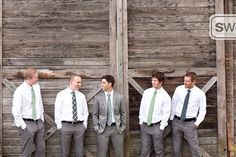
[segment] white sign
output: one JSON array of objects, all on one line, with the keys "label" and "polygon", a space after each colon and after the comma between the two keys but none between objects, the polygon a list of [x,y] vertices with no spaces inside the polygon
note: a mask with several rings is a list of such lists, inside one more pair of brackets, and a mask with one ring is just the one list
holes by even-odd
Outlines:
[{"label": "white sign", "polygon": [[236,40],[236,14],[215,14],[211,16],[209,20],[209,34],[212,39],[217,40]]}]

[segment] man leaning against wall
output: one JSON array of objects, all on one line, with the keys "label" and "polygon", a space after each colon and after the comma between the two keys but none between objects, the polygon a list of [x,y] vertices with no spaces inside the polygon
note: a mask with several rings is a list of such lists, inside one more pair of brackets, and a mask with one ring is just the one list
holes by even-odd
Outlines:
[{"label": "man leaning against wall", "polygon": [[14,121],[15,125],[19,128],[21,136],[22,148],[22,150],[21,157],[31,157],[32,154],[35,149],[35,155],[38,157],[44,157],[45,155],[45,142],[44,131],[45,133],[44,124],[44,112],[42,100],[41,95],[40,87],[38,83],[38,73],[36,69],[32,68],[28,68],[23,72],[24,81],[21,85],[17,87],[15,91],[13,96],[13,100],[12,113],[14,117]]}]

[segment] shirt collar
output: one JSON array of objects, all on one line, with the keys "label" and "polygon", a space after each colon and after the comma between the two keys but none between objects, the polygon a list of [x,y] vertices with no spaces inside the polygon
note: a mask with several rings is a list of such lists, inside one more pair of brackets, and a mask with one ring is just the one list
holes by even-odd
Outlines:
[{"label": "shirt collar", "polygon": [[111,94],[112,97],[113,94],[113,90],[109,93],[105,91],[105,95],[107,96],[107,94]]},{"label": "shirt collar", "polygon": [[196,88],[195,84],[192,88],[185,88],[187,92],[189,89],[191,91],[195,89]]},{"label": "shirt collar", "polygon": [[34,86],[30,86],[28,83],[27,84],[25,80],[23,83],[24,87],[28,90],[32,90],[30,89]]},{"label": "shirt collar", "polygon": [[162,90],[163,87],[159,88],[160,89],[156,89],[153,87],[152,86],[153,92],[156,91],[157,92],[161,90]]},{"label": "shirt collar", "polygon": [[79,91],[75,90],[74,91],[70,88],[68,86],[66,90],[70,93],[74,92],[77,93]]}]

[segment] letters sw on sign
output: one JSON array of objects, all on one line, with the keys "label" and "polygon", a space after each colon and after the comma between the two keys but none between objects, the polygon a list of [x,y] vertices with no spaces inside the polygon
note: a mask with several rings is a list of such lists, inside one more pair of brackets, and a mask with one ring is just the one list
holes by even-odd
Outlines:
[{"label": "letters sw on sign", "polygon": [[212,39],[217,40],[236,40],[236,14],[215,14],[211,16],[209,20],[209,34]]}]

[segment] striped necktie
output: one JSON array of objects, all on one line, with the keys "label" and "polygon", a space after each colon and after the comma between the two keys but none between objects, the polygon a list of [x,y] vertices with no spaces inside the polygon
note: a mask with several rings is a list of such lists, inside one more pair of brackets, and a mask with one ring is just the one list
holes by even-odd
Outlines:
[{"label": "striped necktie", "polygon": [[111,99],[111,94],[107,94],[107,125],[110,126],[111,126],[112,122],[112,112]]},{"label": "striped necktie", "polygon": [[78,117],[77,112],[77,104],[76,99],[75,92],[72,92],[72,111],[73,121],[77,121]]}]

